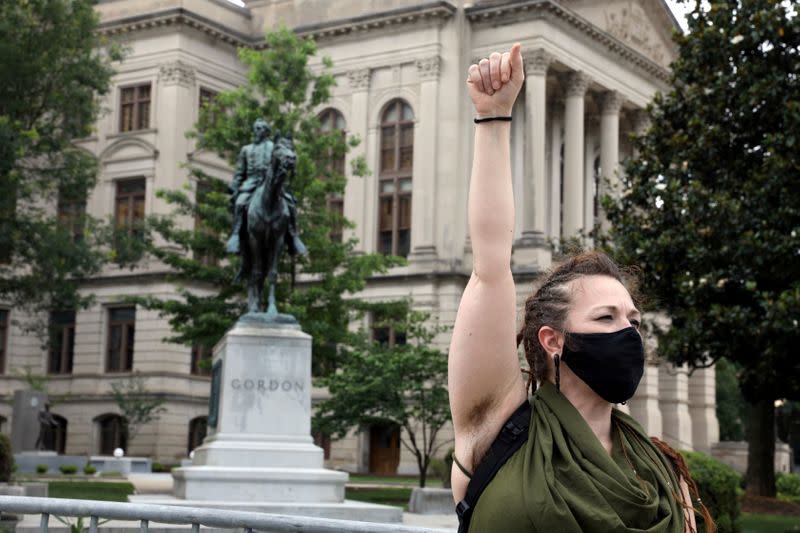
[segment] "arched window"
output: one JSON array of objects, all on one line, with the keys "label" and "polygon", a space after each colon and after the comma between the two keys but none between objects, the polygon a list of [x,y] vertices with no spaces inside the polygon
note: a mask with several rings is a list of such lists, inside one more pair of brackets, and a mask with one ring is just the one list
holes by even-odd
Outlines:
[{"label": "arched window", "polygon": [[97,417],[95,421],[98,431],[98,450],[100,455],[113,455],[114,449],[121,448],[127,452],[127,438],[126,425],[122,416],[115,414],[105,414]]},{"label": "arched window", "polygon": [[187,453],[191,453],[196,448],[201,445],[207,433],[207,416],[200,416],[189,421],[188,449]]},{"label": "arched window", "polygon": [[413,167],[414,117],[412,109],[405,101],[397,99],[393,101],[386,107],[381,120],[379,191],[378,249],[380,253],[407,256],[410,248],[412,174]]},{"label": "arched window", "polygon": [[56,414],[54,414],[53,419],[56,425],[53,432],[53,438],[54,450],[59,454],[64,455],[66,450],[67,428],[68,423],[66,418]]},{"label": "arched window", "polygon": [[[320,113],[319,118],[321,125],[321,130],[327,133],[335,130],[339,131],[344,139],[346,136],[344,116],[337,110],[333,108],[327,108]],[[343,217],[343,205],[344,203],[343,194],[339,193],[330,193],[327,199],[327,206],[330,211],[337,214],[339,217]],[[345,176],[345,158],[343,154],[331,158],[331,171],[341,176]],[[329,237],[333,242],[342,242],[342,229],[341,225],[337,225],[332,230]]]}]

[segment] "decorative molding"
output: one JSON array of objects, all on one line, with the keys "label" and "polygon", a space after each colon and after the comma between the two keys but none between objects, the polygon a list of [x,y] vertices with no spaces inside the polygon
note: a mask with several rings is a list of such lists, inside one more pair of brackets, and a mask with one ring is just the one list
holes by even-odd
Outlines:
[{"label": "decorative molding", "polygon": [[606,26],[606,31],[614,37],[643,51],[659,64],[663,64],[665,60],[664,46],[651,41],[651,33],[643,13],[637,12],[633,2],[629,1],[628,5],[615,12],[605,12]]},{"label": "decorative molding", "polygon": [[371,77],[371,68],[363,68],[361,69],[352,70],[347,72],[347,76],[350,87],[353,91],[361,91],[368,90],[369,88]]},{"label": "decorative molding", "polygon": [[602,114],[619,114],[625,99],[621,94],[615,91],[607,91],[600,96],[600,104]]},{"label": "decorative molding", "polygon": [[438,55],[430,57],[416,60],[415,64],[417,68],[418,78],[422,81],[434,80],[438,79],[440,71],[441,59]]},{"label": "decorative molding", "polygon": [[587,90],[591,79],[584,73],[580,71],[573,71],[568,75],[566,86],[566,93],[567,97],[585,96]]},{"label": "decorative molding", "polygon": [[526,75],[536,74],[541,75],[546,74],[550,64],[554,61],[554,57],[542,48],[539,48],[523,52],[523,58]]},{"label": "decorative molding", "polygon": [[664,83],[669,83],[671,74],[669,70],[635,49],[625,42],[598,27],[552,0],[506,0],[498,3],[493,1],[490,5],[482,2],[465,9],[466,18],[474,25],[489,25],[496,26],[505,22],[516,23],[530,19],[542,19],[561,20],[582,32],[590,38],[604,46],[608,50]]},{"label": "decorative molding", "polygon": [[160,66],[158,78],[160,84],[165,86],[178,85],[185,87],[194,87],[195,83],[195,69],[189,65],[180,61],[174,61]]},{"label": "decorative molding", "polygon": [[301,26],[294,28],[295,33],[302,37],[312,37],[316,40],[348,34],[384,29],[391,26],[414,24],[426,21],[443,21],[449,19],[456,13],[458,8],[447,0],[434,0],[417,5],[405,7],[343,19]]},{"label": "decorative molding", "polygon": [[101,23],[98,28],[98,33],[108,36],[117,35],[169,26],[185,26],[194,28],[214,38],[237,47],[253,47],[257,41],[263,41],[263,37],[254,38],[231,29],[217,22],[182,8],[174,8],[154,12],[111,20]]}]

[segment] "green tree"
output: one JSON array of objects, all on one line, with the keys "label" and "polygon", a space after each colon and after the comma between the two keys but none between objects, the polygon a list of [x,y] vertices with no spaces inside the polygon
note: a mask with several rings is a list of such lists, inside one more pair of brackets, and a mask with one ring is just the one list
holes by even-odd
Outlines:
[{"label": "green tree", "polygon": [[[0,299],[16,308],[35,313],[57,309],[75,309],[88,304],[92,296],[77,293],[81,282],[99,271],[106,257],[102,249],[96,222],[80,213],[80,207],[96,184],[97,166],[94,156],[74,145],[73,140],[89,136],[100,111],[99,97],[107,93],[113,72],[110,62],[121,57],[119,49],[104,41],[96,32],[98,20],[91,0],[29,0],[0,3],[0,168]],[[60,224],[53,208],[59,202],[69,207],[74,216]],[[46,324],[39,320],[22,324],[46,337]]]},{"label": "green tree", "polygon": [[672,87],[668,93],[657,95],[649,109],[652,126],[636,141],[640,156],[626,163],[623,180],[624,193],[617,203],[606,199],[613,248],[622,261],[639,264],[645,272],[644,287],[671,318],[671,327],[659,335],[659,350],[667,359],[695,367],[710,365],[725,357],[739,367],[739,385],[748,405],[748,493],[774,496],[775,399],[800,397],[800,360],[793,354],[800,340],[798,321],[800,314],[800,211],[798,143],[800,139],[800,17],[791,15],[797,4],[772,0],[713,1],[707,11],[695,5],[687,34],[675,36],[680,55],[672,65]]},{"label": "green tree", "polygon": [[114,401],[120,409],[125,425],[125,432],[128,447],[138,434],[143,425],[157,421],[166,410],[163,406],[166,400],[162,397],[154,395],[148,391],[143,377],[136,372],[124,380],[111,382],[112,396]]},{"label": "green tree", "polygon": [[440,430],[450,419],[450,409],[447,388],[447,356],[431,345],[436,334],[447,329],[442,326],[431,326],[431,316],[426,312],[411,310],[411,301],[401,300],[387,303],[379,311],[381,319],[374,323],[375,327],[393,327],[396,333],[405,333],[406,342],[393,344],[374,342],[363,330],[342,352],[343,363],[340,370],[319,380],[321,385],[328,387],[331,397],[318,405],[313,424],[316,430],[337,438],[344,437],[350,429],[366,427],[376,423],[389,423],[402,428],[401,442],[416,458],[419,471],[419,485],[424,488],[430,461],[442,447],[451,445],[452,441],[435,442]]},{"label": "green tree", "polygon": [[[275,296],[281,312],[293,313],[312,340],[314,374],[324,374],[337,366],[337,344],[346,341],[349,322],[363,314],[361,302],[353,295],[365,287],[367,279],[374,274],[386,272],[389,267],[406,263],[402,257],[355,253],[356,238],[340,242],[329,239],[333,229],[354,225],[327,206],[329,195],[344,193],[345,177],[336,172],[333,162],[359,143],[358,138],[345,139],[339,131],[323,132],[315,111],[329,99],[334,80],[330,73],[331,59],[323,58],[324,72],[316,73],[307,65],[317,47],[311,39],[301,39],[285,28],[267,34],[265,50],[240,49],[239,58],[249,69],[247,85],[222,93],[202,109],[196,131],[188,133],[197,139],[198,148],[218,153],[233,165],[241,147],[252,141],[252,125],[256,118],[263,117],[280,133],[293,135],[297,152],[296,174],[289,186],[298,201],[298,226],[310,256],[293,258],[284,252]],[[232,226],[226,183],[193,166],[189,168],[197,183],[195,195],[184,189],[157,193],[176,208],[172,215],[152,218],[148,224],[168,246],[152,245],[149,251],[173,269],[170,279],[179,285],[177,298],[138,298],[137,302],[168,317],[174,335],[167,340],[190,345],[213,346],[244,311],[244,285],[233,282],[240,266],[237,256],[225,260],[224,244]],[[363,157],[353,161],[353,174],[364,177],[368,173]],[[295,281],[298,270],[313,280],[297,287]],[[185,221],[193,219],[199,222],[187,228]]]},{"label": "green tree", "polygon": [[745,439],[746,425],[746,405],[740,389],[735,364],[725,358],[721,358],[716,364],[716,412],[719,423],[720,441],[740,441]]}]

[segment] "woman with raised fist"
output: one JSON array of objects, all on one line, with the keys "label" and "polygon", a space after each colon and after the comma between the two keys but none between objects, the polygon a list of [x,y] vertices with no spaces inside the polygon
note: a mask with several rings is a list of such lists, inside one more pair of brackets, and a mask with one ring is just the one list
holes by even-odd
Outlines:
[{"label": "woman with raised fist", "polygon": [[[694,510],[701,512],[708,532],[714,526],[698,495],[682,457],[660,440],[651,440],[633,418],[612,407],[631,399],[643,374],[645,361],[642,338],[638,330],[641,316],[633,295],[632,279],[603,253],[589,252],[574,256],[552,270],[525,303],[521,329],[516,328],[516,293],[510,265],[515,218],[510,165],[511,110],[525,78],[520,43],[504,53],[494,53],[469,67],[466,85],[475,110],[475,147],[469,194],[468,215],[474,265],[457,313],[449,353],[449,389],[455,440],[452,485],[462,532],[538,532],[543,533],[630,532],[675,533],[695,530]],[[521,374],[517,349],[522,343],[528,367]]]}]

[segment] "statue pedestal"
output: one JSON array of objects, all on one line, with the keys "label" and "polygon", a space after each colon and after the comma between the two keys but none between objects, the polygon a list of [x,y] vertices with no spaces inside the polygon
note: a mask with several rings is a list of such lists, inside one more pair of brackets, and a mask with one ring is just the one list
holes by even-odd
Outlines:
[{"label": "statue pedestal", "polygon": [[201,446],[194,450],[193,465],[172,470],[174,485],[172,498],[130,497],[131,501],[211,507],[383,522],[402,522],[401,508],[345,501],[344,490],[349,474],[323,468],[323,450],[314,445],[311,435],[311,338],[296,324],[270,322],[258,319],[259,315],[248,314],[229,331],[215,348],[212,366],[212,384],[209,405],[208,435]]}]

